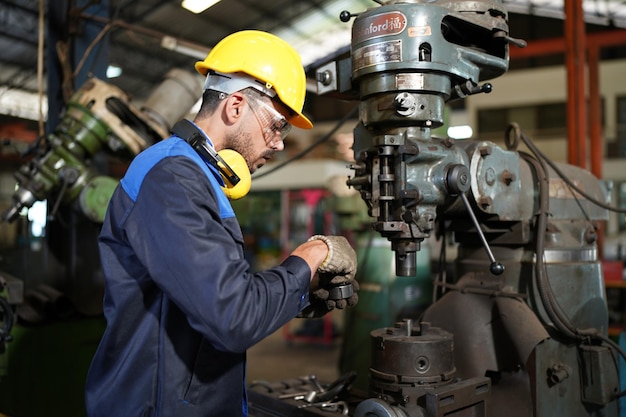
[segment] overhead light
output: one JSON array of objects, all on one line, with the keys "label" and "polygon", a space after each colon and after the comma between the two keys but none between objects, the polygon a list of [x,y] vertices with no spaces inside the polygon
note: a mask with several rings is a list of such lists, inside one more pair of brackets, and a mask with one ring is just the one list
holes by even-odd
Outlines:
[{"label": "overhead light", "polygon": [[181,6],[186,9],[193,13],[198,14],[202,12],[220,1],[221,0],[182,0]]},{"label": "overhead light", "polygon": [[118,66],[114,65],[109,65],[106,70],[106,76],[109,80],[110,79],[118,77],[122,74],[122,68]]},{"label": "overhead light", "polygon": [[459,125],[457,126],[452,126],[447,129],[447,133],[450,138],[455,139],[467,139],[472,137],[473,133],[473,129],[468,125]]}]

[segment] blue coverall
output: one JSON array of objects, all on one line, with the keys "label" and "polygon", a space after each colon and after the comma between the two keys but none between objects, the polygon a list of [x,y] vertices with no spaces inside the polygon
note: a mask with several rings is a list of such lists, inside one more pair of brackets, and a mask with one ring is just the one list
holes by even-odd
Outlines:
[{"label": "blue coverall", "polygon": [[279,266],[253,274],[244,258],[242,233],[230,203],[221,190],[221,178],[215,169],[204,161],[184,140],[174,136],[147,148],[134,159],[111,199],[99,239],[99,244],[105,281],[104,311],[107,327],[91,365],[86,383],[86,404],[88,417],[222,417],[247,415],[245,376],[246,350],[281,327],[308,305],[310,268],[302,258],[290,256]]}]

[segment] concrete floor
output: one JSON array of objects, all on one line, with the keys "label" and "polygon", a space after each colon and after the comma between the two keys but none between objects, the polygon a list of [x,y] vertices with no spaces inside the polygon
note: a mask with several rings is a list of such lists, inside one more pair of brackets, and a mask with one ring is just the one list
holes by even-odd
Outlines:
[{"label": "concrete floor", "polygon": [[[331,343],[324,343],[316,337],[313,341],[308,338],[295,338],[291,341],[289,336],[296,335],[303,324],[303,319],[294,319],[290,323],[248,350],[248,357],[247,378],[248,382],[259,381],[278,382],[284,380],[297,378],[314,374],[321,382],[334,382],[339,376],[339,358],[341,347],[341,336],[332,339]],[[339,326],[336,319],[333,319],[335,325]]]}]

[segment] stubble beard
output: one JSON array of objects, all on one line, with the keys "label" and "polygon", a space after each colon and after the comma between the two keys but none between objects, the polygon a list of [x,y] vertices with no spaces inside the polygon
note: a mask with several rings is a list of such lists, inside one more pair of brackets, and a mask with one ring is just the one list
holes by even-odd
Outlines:
[{"label": "stubble beard", "polygon": [[274,152],[273,150],[269,149],[265,151],[258,157],[254,154],[254,150],[252,144],[254,139],[251,134],[240,127],[237,131],[227,135],[226,142],[226,147],[234,150],[242,155],[251,173],[253,173],[260,167],[253,165],[259,158],[268,158],[272,156]]}]

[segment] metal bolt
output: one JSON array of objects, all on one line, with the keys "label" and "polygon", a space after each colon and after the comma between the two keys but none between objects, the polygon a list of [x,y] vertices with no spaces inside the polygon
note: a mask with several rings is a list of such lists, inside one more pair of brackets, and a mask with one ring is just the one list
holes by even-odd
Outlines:
[{"label": "metal bolt", "polygon": [[589,244],[596,242],[598,237],[596,229],[593,227],[588,227],[585,231],[584,236],[586,243]]},{"label": "metal bolt", "polygon": [[492,198],[487,196],[483,196],[478,199],[478,203],[483,209],[487,209],[493,205],[493,202]]},{"label": "metal bolt", "polygon": [[515,182],[515,175],[512,173],[506,170],[502,173],[502,181],[504,182],[506,186],[510,186],[510,185],[514,180]]},{"label": "metal bolt", "polygon": [[547,371],[548,382],[554,385],[562,382],[570,376],[571,371],[572,371],[570,367],[562,363],[553,364]]},{"label": "metal bolt", "polygon": [[469,178],[467,174],[465,173],[464,173],[459,176],[459,183],[463,185],[467,185],[468,181],[469,183]]},{"label": "metal bolt", "polygon": [[330,71],[326,70],[326,71],[316,73],[316,77],[317,81],[321,83],[322,85],[327,86],[331,84],[332,80],[332,74]]},{"label": "metal bolt", "polygon": [[492,152],[492,150],[490,146],[483,146],[479,148],[479,152],[482,157],[485,157],[491,154]]}]

